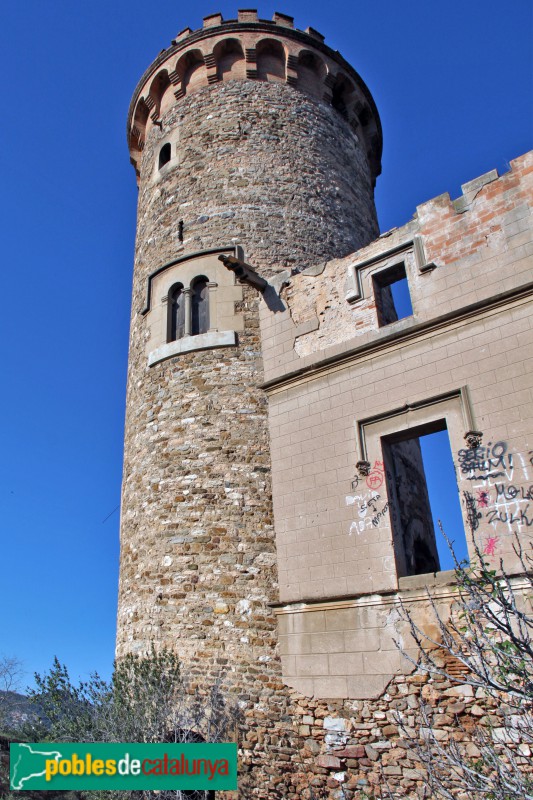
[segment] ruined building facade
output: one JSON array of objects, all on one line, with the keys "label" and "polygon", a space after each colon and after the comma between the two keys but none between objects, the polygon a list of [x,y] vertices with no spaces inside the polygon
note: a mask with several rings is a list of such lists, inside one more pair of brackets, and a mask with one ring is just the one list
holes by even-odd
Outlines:
[{"label": "ruined building facade", "polygon": [[[281,14],[266,22],[249,9],[226,23],[218,13],[205,18],[202,30],[185,29],[145,72],[134,93],[128,121],[129,152],[140,183],[129,362],[122,513],[117,655],[145,651],[153,644],[175,648],[192,674],[207,683],[221,674],[242,705],[247,724],[241,739],[241,797],[305,797],[309,786],[322,797],[353,797],[378,783],[381,769],[410,797],[421,783],[395,745],[394,703],[407,701],[418,678],[396,648],[400,596],[421,623],[431,625],[422,593],[429,584],[445,605],[453,594],[453,576],[440,567],[419,439],[424,433],[447,429],[454,458],[467,540],[474,534],[489,557],[515,570],[512,533],[525,534],[533,519],[527,493],[533,480],[532,379],[525,366],[531,346],[531,156],[515,160],[506,174],[489,173],[465,185],[459,200],[443,195],[419,206],[411,223],[379,236],[373,196],[382,147],[379,115],[364,80],[312,29],[296,31],[291,18]],[[412,313],[399,313],[393,287],[407,286]]]}]

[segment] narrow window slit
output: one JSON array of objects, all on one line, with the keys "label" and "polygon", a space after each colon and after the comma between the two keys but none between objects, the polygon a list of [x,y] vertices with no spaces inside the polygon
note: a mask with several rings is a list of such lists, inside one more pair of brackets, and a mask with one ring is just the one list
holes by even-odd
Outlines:
[{"label": "narrow window slit", "polygon": [[166,142],[162,147],[159,153],[159,169],[160,169],[171,160],[171,144]]}]

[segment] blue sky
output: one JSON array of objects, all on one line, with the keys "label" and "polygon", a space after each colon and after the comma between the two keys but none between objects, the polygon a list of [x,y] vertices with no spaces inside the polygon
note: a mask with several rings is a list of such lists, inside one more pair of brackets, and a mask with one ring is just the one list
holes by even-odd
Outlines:
[{"label": "blue sky", "polygon": [[[200,28],[202,16],[221,10],[225,18],[235,17],[237,6],[225,2],[192,6],[164,0],[152,5],[136,0],[3,0],[0,40],[4,111],[0,142],[2,253],[3,275],[1,433],[3,456],[0,466],[0,586],[3,612],[0,633],[0,652],[22,658],[30,682],[33,671],[47,669],[56,654],[78,678],[95,669],[108,677],[113,659],[118,567],[118,512],[120,493],[125,380],[137,189],[126,146],[125,127],[128,104],[139,76],[182,27]],[[376,198],[382,231],[407,222],[418,204],[445,191],[458,196],[461,184],[491,169],[506,170],[508,161],[531,148],[532,120],[531,4],[528,0],[431,3],[426,1],[288,2],[260,4],[260,17],[271,18],[274,9],[294,15],[297,28],[314,27],[359,71],[376,99],[384,130],[383,174],[378,180]]]}]

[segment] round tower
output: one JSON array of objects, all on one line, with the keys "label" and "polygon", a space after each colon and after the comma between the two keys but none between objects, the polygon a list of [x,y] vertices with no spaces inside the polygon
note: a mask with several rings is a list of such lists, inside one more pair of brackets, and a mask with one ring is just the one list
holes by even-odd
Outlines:
[{"label": "round tower", "polygon": [[[259,20],[255,11],[240,11],[237,20],[223,21],[220,13],[207,17],[201,30],[186,29],[153,61],[135,90],[128,117],[128,141],[139,184],[138,218],[131,321],[122,509],[117,654],[146,651],[152,642],[175,649],[192,671],[208,679],[224,671],[242,699],[253,705],[279,682],[275,622],[269,605],[277,600],[266,400],[261,389],[262,371],[258,307],[263,300],[261,279],[287,268],[297,271],[324,260],[347,255],[375,238],[378,232],[372,189],[380,169],[381,127],[373,99],[357,72],[312,29],[296,30],[290,17],[276,13],[272,21]],[[241,281],[233,268],[245,262],[253,268]]]}]

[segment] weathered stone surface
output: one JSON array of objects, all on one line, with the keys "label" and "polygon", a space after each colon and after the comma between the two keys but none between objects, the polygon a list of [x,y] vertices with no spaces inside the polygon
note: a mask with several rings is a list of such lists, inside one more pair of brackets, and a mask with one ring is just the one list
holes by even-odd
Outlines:
[{"label": "weathered stone surface", "polygon": [[324,768],[329,769],[337,769],[341,766],[341,762],[339,758],[335,756],[329,755],[320,755],[316,760],[317,765]]},{"label": "weathered stone surface", "polygon": [[[398,582],[387,512],[382,504],[370,525],[355,515],[354,466],[357,458],[353,420],[456,389],[466,378],[485,425],[505,423],[515,439],[526,436],[522,418],[501,408],[525,408],[526,374],[504,360],[505,346],[490,355],[518,386],[506,407],[503,388],[496,396],[491,358],[484,364],[489,318],[461,322],[464,347],[458,347],[458,334],[441,326],[416,340],[413,325],[487,298],[494,287],[516,288],[525,272],[527,162],[516,162],[509,176],[467,185],[460,210],[444,197],[424,204],[409,224],[378,240],[372,188],[375,165],[364,124],[355,130],[332,104],[328,81],[316,92],[316,76],[299,86],[293,59],[282,74],[256,71],[252,54],[208,75],[216,19],[210,19],[208,38],[195,38],[203,58],[171,79],[178,81],[154,99],[154,111],[129,141],[141,174],[129,361],[117,654],[147,651],[151,643],[176,649],[202,687],[223,674],[229,692],[238,700],[244,721],[238,734],[241,800],[308,800],[311,796],[346,800],[379,792],[384,775],[401,797],[419,797],[423,782],[408,744],[418,733],[420,699],[436,713],[433,734],[443,745],[486,723],[502,738],[501,710],[470,687],[409,672],[391,639],[398,629]],[[263,297],[246,284],[238,298],[227,299],[243,327],[226,338],[209,331],[201,349],[160,346],[162,359],[147,363],[148,317],[144,314],[148,276],[170,262],[196,252],[237,243],[243,247],[247,262],[271,280]],[[424,237],[427,256],[446,268],[422,271],[413,248],[404,254],[416,308],[416,319],[392,323],[403,340],[401,354],[390,341],[386,352],[353,357],[354,345],[383,347],[390,332],[377,326],[371,264],[361,277],[363,293],[346,300],[347,283],[354,282],[357,266],[415,237]],[[506,331],[514,325],[528,347],[526,316],[518,304],[506,316]],[[280,578],[284,603],[297,602],[295,613],[278,610],[279,639],[275,611]],[[413,600],[422,587],[419,574],[399,588]],[[436,634],[425,605],[415,601],[425,631]],[[171,162],[158,169],[161,146],[172,143]],[[154,70],[189,48],[162,54]],[[263,380],[265,367],[269,388],[270,437]],[[326,373],[323,361],[350,358]],[[274,533],[272,496],[276,504],[277,548]],[[153,72],[140,88],[151,93]],[[288,39],[290,50],[303,34]],[[446,583],[436,575],[432,587]]]},{"label": "weathered stone surface", "polygon": [[366,753],[364,747],[360,745],[351,745],[346,747],[341,750],[336,751],[336,755],[340,758],[344,758],[351,759],[361,758],[365,757]]}]

